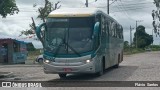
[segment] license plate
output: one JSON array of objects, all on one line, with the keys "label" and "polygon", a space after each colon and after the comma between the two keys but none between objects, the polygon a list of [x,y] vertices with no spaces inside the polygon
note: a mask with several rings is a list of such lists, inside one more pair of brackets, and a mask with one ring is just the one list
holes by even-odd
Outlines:
[{"label": "license plate", "polygon": [[64,68],[63,70],[66,72],[71,72],[73,70],[70,68]]}]

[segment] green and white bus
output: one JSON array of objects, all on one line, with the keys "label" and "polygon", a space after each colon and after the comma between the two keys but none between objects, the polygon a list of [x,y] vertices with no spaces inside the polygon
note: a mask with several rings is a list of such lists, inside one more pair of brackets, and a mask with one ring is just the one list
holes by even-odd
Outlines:
[{"label": "green and white bus", "polygon": [[103,12],[103,11],[92,8],[70,8],[66,9],[59,9],[54,11],[49,14],[47,18],[46,23],[41,24],[40,26],[36,28],[36,32],[37,36],[39,39],[43,39],[42,42],[44,46],[44,55],[43,53],[44,61],[44,72],[47,74],[58,74],[62,78],[66,77],[67,74],[88,73],[95,73],[99,75],[103,74],[104,70],[112,66],[117,67],[119,66],[119,63],[121,63],[123,59],[123,29],[121,25],[115,20],[111,17]]}]

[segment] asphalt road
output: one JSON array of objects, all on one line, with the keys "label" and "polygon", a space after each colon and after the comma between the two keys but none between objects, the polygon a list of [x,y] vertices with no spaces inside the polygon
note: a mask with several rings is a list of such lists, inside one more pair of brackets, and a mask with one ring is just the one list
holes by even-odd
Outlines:
[{"label": "asphalt road", "polygon": [[[66,80],[73,81],[71,80],[76,81],[99,81],[160,81],[160,52],[146,52],[144,53],[137,54],[131,55],[126,55],[124,56],[124,60],[120,65],[120,67],[116,69],[114,68],[107,69],[104,75],[99,77],[90,74],[72,75],[68,75],[66,79],[61,79],[55,74],[44,74],[43,72],[43,68],[39,65],[0,65],[0,72],[6,71],[14,73],[13,74],[13,75],[9,77],[4,78],[0,78],[0,80],[4,80],[11,81],[9,80],[30,81],[68,81]],[[107,88],[108,87],[104,88],[104,87],[100,89],[103,90],[125,90],[122,88],[113,87]],[[63,90],[63,89],[68,90],[79,90],[79,89],[77,86],[76,88],[72,87],[68,88],[64,88],[60,87],[62,88],[53,88],[56,90],[60,89]],[[151,88],[147,87],[149,88],[143,88],[145,90],[160,90],[157,88]],[[143,89],[141,88],[137,88],[137,87],[135,88],[128,88],[128,89],[133,90],[137,89],[139,90]],[[97,90],[99,88],[93,88],[91,87],[86,90],[90,90],[91,89]],[[85,90],[87,88],[81,87],[80,89]],[[44,90],[44,88],[42,89],[42,88],[39,90]],[[6,88],[5,90],[7,90]],[[36,90],[35,88],[34,90]],[[126,89],[127,90],[127,87]]]}]

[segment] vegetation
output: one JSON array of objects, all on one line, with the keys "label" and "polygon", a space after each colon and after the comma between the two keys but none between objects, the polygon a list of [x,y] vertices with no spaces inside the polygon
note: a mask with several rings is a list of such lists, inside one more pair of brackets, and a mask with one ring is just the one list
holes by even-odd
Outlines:
[{"label": "vegetation", "polygon": [[[148,48],[148,51],[151,50],[152,50],[151,45],[153,43],[153,39],[152,35],[147,34],[145,31],[145,27],[141,25],[136,28],[136,32],[135,32],[133,40],[134,42],[133,43],[133,47],[130,46],[128,41],[124,41],[124,54],[132,54],[145,52]],[[137,49],[136,46],[136,41],[137,43]],[[157,49],[158,50],[156,47],[154,50]],[[137,37],[137,42],[136,40]]]},{"label": "vegetation", "polygon": [[144,49],[146,47],[152,44],[153,42],[153,36],[146,33],[145,31],[145,27],[141,25],[137,27],[136,30],[135,34],[134,35],[133,42],[134,40],[134,43],[135,47],[137,43],[137,47],[140,48]]},{"label": "vegetation", "polygon": [[134,47],[131,48],[127,43],[129,42],[127,41],[125,41],[124,44],[124,54],[127,55],[133,54],[146,52],[151,51],[160,51],[160,45],[150,45],[144,48],[137,48],[137,49]]},{"label": "vegetation", "polygon": [[150,47],[152,51],[160,51],[160,45],[151,45]]},{"label": "vegetation", "polygon": [[[46,21],[46,17],[47,17],[49,13],[55,10],[60,8],[61,6],[60,4],[59,6],[57,5],[61,2],[59,0],[57,3],[53,4],[48,0],[45,0],[45,3],[43,7],[39,7],[37,11],[38,13],[38,14],[37,18],[41,19],[44,23]],[[35,30],[36,26],[33,17],[32,19],[32,24],[29,25],[30,29],[27,29],[22,31],[20,36],[23,35],[27,35],[25,36],[30,35],[31,35],[35,34]],[[36,7],[38,5],[34,4],[33,7]],[[41,39],[40,41],[42,41]]]},{"label": "vegetation", "polygon": [[4,19],[8,14],[12,15],[19,12],[19,10],[17,6],[16,5],[15,0],[0,0],[0,14]]},{"label": "vegetation", "polygon": [[160,27],[159,23],[160,21],[160,10],[159,12],[160,6],[160,0],[154,0],[154,3],[157,8],[157,10],[153,10],[152,13],[153,21],[152,26],[153,24],[154,31],[156,35],[156,36],[160,36],[160,29],[159,31]]},{"label": "vegetation", "polygon": [[[61,6],[62,5],[58,6],[58,5],[60,2],[59,0],[57,3],[53,4],[48,0],[45,0],[45,3],[43,7],[39,7],[37,11],[38,13],[37,19],[38,18],[39,18],[44,22],[45,22],[47,17],[49,13],[55,10],[60,8]],[[21,31],[21,35],[19,36],[23,35],[27,35],[25,36],[30,35],[35,35],[36,25],[34,20],[32,16],[31,19],[32,17],[32,24],[29,25],[30,27],[31,28]],[[45,41],[41,38],[38,39],[41,40],[39,41],[44,42]],[[38,5],[34,4],[33,7],[36,7]],[[45,34],[41,33],[42,36]],[[43,46],[45,45],[42,43],[42,47]],[[37,37],[36,40],[38,40]]]},{"label": "vegetation", "polygon": [[139,53],[141,53],[145,52],[145,50],[140,48],[136,49],[137,48],[131,48],[127,47],[129,48],[124,48],[124,54],[127,55]]},{"label": "vegetation", "polygon": [[124,48],[127,49],[129,48],[129,42],[128,41],[124,41]]},{"label": "vegetation", "polygon": [[27,43],[27,51],[35,51],[36,50],[32,43]]},{"label": "vegetation", "polygon": [[29,60],[33,60],[34,61],[37,57],[37,56],[41,54],[40,49],[39,49],[32,51],[28,51],[28,55],[27,59]]}]

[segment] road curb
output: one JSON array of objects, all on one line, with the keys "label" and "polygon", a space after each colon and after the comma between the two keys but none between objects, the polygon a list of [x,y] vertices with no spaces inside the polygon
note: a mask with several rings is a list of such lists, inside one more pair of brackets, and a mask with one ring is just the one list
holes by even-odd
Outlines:
[{"label": "road curb", "polygon": [[14,72],[0,72],[0,78],[8,77],[14,74],[12,73]]},{"label": "road curb", "polygon": [[0,68],[5,68],[8,67],[6,68],[18,67],[42,67],[42,65],[2,65],[4,66],[0,66]]}]

